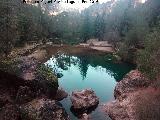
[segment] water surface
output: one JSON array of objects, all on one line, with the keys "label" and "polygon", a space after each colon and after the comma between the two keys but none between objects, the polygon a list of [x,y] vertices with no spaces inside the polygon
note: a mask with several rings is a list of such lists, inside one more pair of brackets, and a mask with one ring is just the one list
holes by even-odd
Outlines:
[{"label": "water surface", "polygon": [[[53,72],[58,73],[58,75],[62,77],[60,78],[59,79],[59,86],[66,90],[70,95],[72,91],[76,90],[80,90],[88,88],[92,88],[100,99],[100,104],[105,103],[114,99],[114,95],[113,94],[116,83],[122,79],[124,75],[134,68],[134,66],[130,64],[124,63],[115,63],[113,58],[112,55],[80,55],[74,56],[66,55],[62,53],[60,53],[48,60],[45,64],[48,65],[53,68]],[[105,116],[102,112],[101,113],[99,107],[97,108],[91,112],[91,118],[94,120],[109,120],[109,117]],[[75,120],[78,118],[70,111],[71,103],[70,99],[69,97],[61,101],[62,104],[71,118],[71,120]]]}]

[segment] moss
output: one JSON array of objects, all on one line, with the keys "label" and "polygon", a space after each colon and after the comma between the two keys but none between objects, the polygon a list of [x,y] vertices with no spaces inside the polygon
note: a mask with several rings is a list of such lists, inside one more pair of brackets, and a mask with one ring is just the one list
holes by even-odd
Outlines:
[{"label": "moss", "polygon": [[55,95],[54,94],[54,90],[55,92],[58,88],[58,80],[56,76],[54,74],[51,67],[47,66],[46,66],[43,64],[42,64],[38,66],[36,72],[37,70],[37,75],[36,75],[41,82],[40,81],[41,84],[40,85],[47,93]]},{"label": "moss", "polygon": [[4,59],[6,60],[2,60],[0,63],[0,69],[6,72],[10,72],[9,73],[18,75],[20,72],[20,68],[18,66],[20,63],[21,62],[15,59]]},{"label": "moss", "polygon": [[42,64],[38,66],[37,69],[37,74],[44,78],[46,78],[46,80],[48,80],[51,81],[49,80],[56,82],[57,81],[57,77],[55,76],[51,67],[47,66],[46,66],[43,64]]}]

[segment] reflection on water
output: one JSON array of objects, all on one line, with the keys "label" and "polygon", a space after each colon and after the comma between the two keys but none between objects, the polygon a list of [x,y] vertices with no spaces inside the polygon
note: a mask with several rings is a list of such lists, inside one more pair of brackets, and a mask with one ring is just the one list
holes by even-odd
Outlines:
[{"label": "reflection on water", "polygon": [[[80,90],[88,88],[92,88],[100,99],[100,102],[106,102],[111,100],[114,99],[113,94],[114,88],[116,84],[116,80],[117,81],[121,80],[124,75],[134,68],[134,66],[130,64],[124,63],[114,63],[111,55],[88,55],[74,56],[66,55],[62,53],[58,53],[58,54],[49,59],[45,64],[48,65],[53,68],[53,71],[58,74],[63,74],[63,76],[61,75],[59,79],[59,86],[66,90],[69,94],[73,91],[76,90]],[[72,117],[70,118],[74,120],[78,119],[74,116],[77,114],[72,114],[71,109],[70,111],[71,105],[71,103],[69,98],[67,98],[61,101],[61,102],[70,116]],[[104,116],[100,111],[99,113],[99,108],[93,112],[91,113],[92,119],[97,120],[108,120],[109,118],[104,117]]]},{"label": "reflection on water", "polygon": [[80,69],[79,70],[83,81],[86,77],[88,69],[90,66],[95,68],[96,69],[100,68],[101,71],[105,70],[108,75],[109,73],[111,77],[112,75],[115,79],[117,81],[121,80],[125,74],[133,68],[134,68],[134,66],[130,64],[124,63],[114,63],[110,57],[111,56],[105,55],[107,56],[97,55],[91,55],[85,56],[87,55],[81,56],[74,56],[66,55],[62,53],[59,53],[48,60],[45,64],[46,64],[53,68],[53,71],[56,73],[60,73],[64,71],[65,70],[71,69],[71,65],[75,66]]}]

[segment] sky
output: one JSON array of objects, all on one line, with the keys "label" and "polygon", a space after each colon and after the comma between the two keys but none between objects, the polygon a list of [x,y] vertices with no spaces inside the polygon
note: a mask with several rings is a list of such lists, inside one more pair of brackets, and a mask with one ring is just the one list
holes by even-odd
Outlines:
[{"label": "sky", "polygon": [[[62,2],[59,4],[65,9],[75,9],[82,10],[88,7],[94,3],[90,3],[93,1],[96,2],[97,0],[84,0],[88,2],[86,3],[82,3],[82,0],[74,0],[76,2],[74,4],[66,3],[65,3],[67,0],[63,0],[65,1],[61,0]],[[98,0],[98,4],[99,3],[104,3],[112,0]],[[147,0],[141,0],[142,4],[143,3]],[[69,1],[68,2],[72,1],[72,0],[68,0]]]},{"label": "sky", "polygon": [[[51,15],[55,15],[60,14],[58,13],[64,11],[66,11],[71,10],[69,11],[77,10],[81,11],[88,7],[92,5],[93,3],[90,2],[92,1],[96,2],[96,0],[84,0],[88,2],[86,3],[82,3],[82,0],[54,0],[57,1],[61,1],[59,3],[60,7],[59,5],[59,12],[51,12],[50,13]],[[98,3],[103,4],[101,3],[105,3],[109,1],[113,1],[111,0],[98,0]],[[148,0],[139,0],[143,3]],[[75,3],[71,4],[70,1],[75,1]],[[66,3],[67,2],[69,3]]]},{"label": "sky", "polygon": [[[94,3],[91,3],[91,1],[97,2],[95,1],[97,0],[84,0],[88,2],[86,3],[82,3],[82,0],[73,0],[76,2],[74,4],[66,3],[65,2],[65,1],[60,3],[61,6],[65,9],[75,9],[82,10],[88,7]],[[112,0],[98,0],[98,3],[104,3]],[[71,0],[67,0],[69,1]]]}]

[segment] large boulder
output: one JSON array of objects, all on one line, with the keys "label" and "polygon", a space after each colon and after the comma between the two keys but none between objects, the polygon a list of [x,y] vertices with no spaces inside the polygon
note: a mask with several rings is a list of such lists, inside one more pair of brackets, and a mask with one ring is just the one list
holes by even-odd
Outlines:
[{"label": "large boulder", "polygon": [[[58,81],[57,77],[52,73],[54,72],[42,63],[38,62],[40,61],[36,59],[34,55],[30,55],[28,56],[20,56],[15,58],[4,60],[0,62],[0,84],[7,85],[7,86],[9,85],[17,89],[20,87],[18,86],[25,86],[29,87],[31,91],[36,93],[36,96],[46,95],[48,98],[53,98],[55,95],[58,88]],[[37,53],[36,51],[35,53]],[[4,79],[6,80],[3,80]]]},{"label": "large boulder", "polygon": [[29,57],[24,57],[19,59],[20,62],[19,67],[19,68],[21,71],[19,75],[17,76],[20,76],[24,80],[26,84],[25,85],[30,87],[33,92],[37,92],[37,95],[41,94],[45,94],[46,96],[50,98],[55,96],[56,92],[58,88],[58,79],[56,77],[49,68],[41,63],[38,62],[35,58]]},{"label": "large boulder", "polygon": [[69,120],[69,117],[64,109],[60,104],[53,100],[45,99],[36,99],[28,103],[21,106],[20,105],[20,110],[22,115],[22,119],[35,120]]},{"label": "large boulder", "polygon": [[[144,100],[149,98],[146,97],[149,92],[150,91],[154,93],[152,90],[150,90],[151,81],[144,76],[140,71],[136,70],[133,70],[130,72],[119,82],[117,84],[114,91],[115,100],[111,102],[109,102],[102,107],[105,112],[114,120],[141,120],[138,118],[138,114],[142,114],[140,113],[143,112],[138,109],[140,108],[144,108],[143,104]],[[150,102],[146,103],[144,104],[149,104]],[[139,110],[138,112],[137,113],[137,109]],[[147,95],[142,95],[145,94]],[[142,110],[145,111],[147,110]]]},{"label": "large boulder", "polygon": [[68,93],[64,90],[62,89],[64,88],[59,88],[57,91],[57,92],[54,99],[59,101],[63,100],[63,99],[68,97]]},{"label": "large boulder", "polygon": [[108,103],[102,106],[103,110],[114,120],[159,120],[160,116],[160,96],[160,89],[156,89],[151,87],[147,87],[147,88],[140,89],[136,91],[129,93],[125,99],[121,100],[115,99],[117,100]]},{"label": "large boulder", "polygon": [[120,100],[121,99],[125,98],[126,97],[128,93],[133,92],[140,88],[144,88],[149,86],[151,82],[139,71],[137,70],[133,70],[127,74],[120,82],[118,82],[115,88],[114,93],[115,98]]},{"label": "large boulder", "polygon": [[80,91],[76,91],[72,92],[71,99],[72,104],[74,109],[87,109],[94,106],[98,105],[99,101],[99,99],[96,95],[94,91],[91,89],[87,89]]}]

